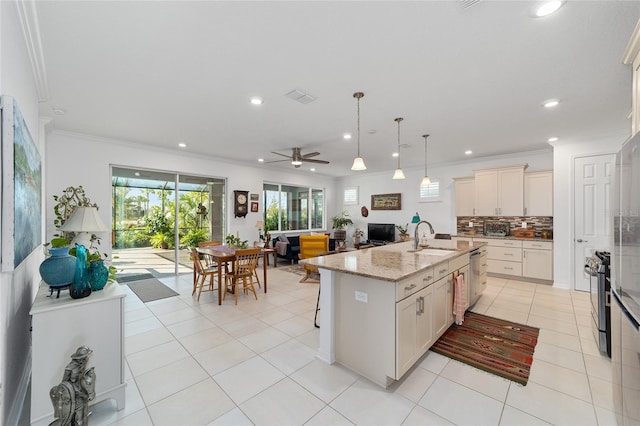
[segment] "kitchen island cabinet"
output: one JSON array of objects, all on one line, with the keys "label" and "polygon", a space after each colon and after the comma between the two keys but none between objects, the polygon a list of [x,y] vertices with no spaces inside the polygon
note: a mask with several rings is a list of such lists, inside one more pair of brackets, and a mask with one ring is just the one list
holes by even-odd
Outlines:
[{"label": "kitchen island cabinet", "polygon": [[412,242],[401,243],[303,260],[301,262],[318,266],[321,276],[320,309],[320,345],[317,357],[328,363],[338,362],[380,385],[386,387],[403,376],[409,370],[452,323],[453,291],[450,268],[468,271],[469,252],[476,247],[463,242],[459,244],[449,240],[437,240],[432,243],[441,250],[429,249],[412,253]]}]

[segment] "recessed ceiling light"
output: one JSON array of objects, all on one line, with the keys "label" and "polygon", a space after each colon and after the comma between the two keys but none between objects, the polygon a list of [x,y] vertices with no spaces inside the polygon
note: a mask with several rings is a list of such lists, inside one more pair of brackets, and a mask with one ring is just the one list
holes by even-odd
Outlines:
[{"label": "recessed ceiling light", "polygon": [[185,143],[180,142],[182,143],[178,143],[178,146],[181,148],[186,148],[187,146],[187,144]]},{"label": "recessed ceiling light", "polygon": [[467,150],[463,153],[466,155],[470,155],[474,152],[471,150]]},{"label": "recessed ceiling light", "polygon": [[560,101],[557,99],[551,99],[544,101],[543,106],[546,108],[552,108],[558,105]]},{"label": "recessed ceiling light", "polygon": [[348,140],[350,140],[352,137],[351,133],[344,133],[343,135],[343,139]]},{"label": "recessed ceiling light", "polygon": [[546,1],[541,4],[536,8],[535,13],[535,17],[542,17],[547,16],[555,12],[563,5],[563,1],[557,0],[550,1]]},{"label": "recessed ceiling light", "polygon": [[549,139],[548,137],[548,142],[554,142],[558,141],[559,138],[557,137],[550,137]]},{"label": "recessed ceiling light", "polygon": [[64,115],[66,114],[66,110],[62,108],[58,107],[52,107],[52,110],[55,114],[60,115]]},{"label": "recessed ceiling light", "polygon": [[140,176],[140,172],[135,172],[134,175],[138,177]]},{"label": "recessed ceiling light", "polygon": [[259,158],[258,161],[259,162],[263,163],[265,161],[264,158]]},{"label": "recessed ceiling light", "polygon": [[310,171],[314,172],[317,170],[315,168],[311,168]]},{"label": "recessed ceiling light", "polygon": [[253,97],[251,97],[250,100],[251,104],[256,105],[262,105],[264,101],[263,100],[262,98],[255,96]]},{"label": "recessed ceiling light", "polygon": [[398,157],[399,155],[399,153],[397,152],[393,152],[392,155],[392,157]]}]

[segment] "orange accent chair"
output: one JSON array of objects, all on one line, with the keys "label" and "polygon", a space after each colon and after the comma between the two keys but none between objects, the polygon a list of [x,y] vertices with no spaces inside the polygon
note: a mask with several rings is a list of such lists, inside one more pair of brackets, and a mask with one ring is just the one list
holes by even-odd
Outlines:
[{"label": "orange accent chair", "polygon": [[[329,237],[326,235],[300,235],[300,248],[299,259],[305,259],[312,258],[329,251]],[[299,281],[302,282],[319,283],[319,280],[308,281],[312,273],[318,274],[319,272],[317,267],[315,266],[304,264],[305,276]]]}]

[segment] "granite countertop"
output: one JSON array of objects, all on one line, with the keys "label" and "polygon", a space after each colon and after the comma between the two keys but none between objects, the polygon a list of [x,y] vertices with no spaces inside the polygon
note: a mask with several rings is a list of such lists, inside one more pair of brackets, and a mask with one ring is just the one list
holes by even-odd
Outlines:
[{"label": "granite countertop", "polygon": [[492,236],[486,235],[479,233],[472,234],[463,232],[456,234],[451,237],[473,238],[492,239],[498,239],[519,240],[542,241],[554,242],[552,238],[548,238],[534,237],[530,238],[522,237],[516,237],[512,235],[506,236]]},{"label": "granite countertop", "polygon": [[[314,265],[320,268],[387,281],[396,282],[410,277],[421,272],[427,268],[458,257],[486,244],[481,242],[469,244],[463,241],[456,242],[451,240],[430,240],[426,251],[410,252],[413,247],[412,241],[369,248],[355,251],[339,252],[334,254],[307,259],[302,259],[298,263]],[[428,249],[434,249],[451,250],[445,254],[429,254]]]}]

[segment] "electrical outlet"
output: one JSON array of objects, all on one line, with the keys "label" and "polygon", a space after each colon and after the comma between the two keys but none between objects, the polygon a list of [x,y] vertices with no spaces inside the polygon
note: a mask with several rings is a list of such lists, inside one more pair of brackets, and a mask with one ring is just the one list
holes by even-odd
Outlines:
[{"label": "electrical outlet", "polygon": [[470,228],[474,226],[472,221],[471,220],[468,224],[468,228],[469,226]]},{"label": "electrical outlet", "polygon": [[527,227],[527,222],[522,222],[522,225],[521,225],[523,229],[526,229]]},{"label": "electrical outlet", "polygon": [[368,303],[368,294],[364,292],[359,291],[355,291],[355,297],[356,301],[359,301],[364,303]]}]

